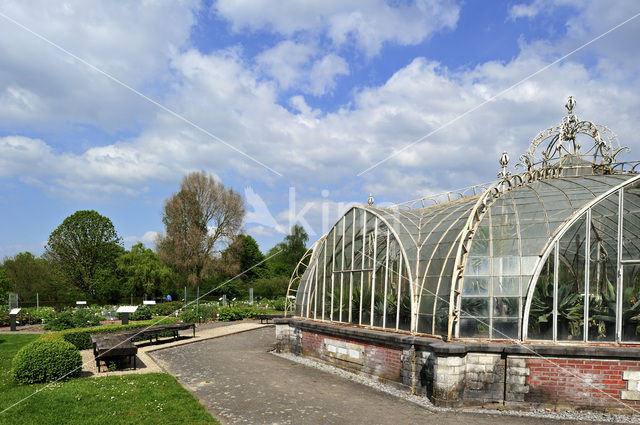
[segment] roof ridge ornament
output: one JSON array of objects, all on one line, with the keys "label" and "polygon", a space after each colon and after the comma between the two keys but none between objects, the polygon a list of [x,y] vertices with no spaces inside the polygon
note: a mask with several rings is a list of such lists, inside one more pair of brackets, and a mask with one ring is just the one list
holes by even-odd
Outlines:
[{"label": "roof ridge ornament", "polygon": [[[520,163],[515,167],[522,167],[530,172],[536,169],[544,169],[562,166],[563,159],[568,156],[578,157],[594,165],[607,166],[615,162],[618,154],[624,150],[629,151],[628,147],[620,147],[617,137],[608,127],[588,121],[582,121],[573,113],[577,102],[573,96],[569,96],[565,106],[567,113],[560,124],[542,131],[532,141],[526,152],[520,156]],[[592,139],[593,145],[587,145],[585,151],[580,150],[584,147],[576,141],[579,134],[585,135]],[[584,158],[593,156],[592,160]],[[538,151],[542,144],[544,147]]]}]

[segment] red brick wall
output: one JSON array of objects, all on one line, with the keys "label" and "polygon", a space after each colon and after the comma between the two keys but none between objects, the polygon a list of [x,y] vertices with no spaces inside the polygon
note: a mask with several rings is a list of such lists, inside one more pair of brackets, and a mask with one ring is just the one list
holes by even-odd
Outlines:
[{"label": "red brick wall", "polygon": [[640,362],[636,361],[597,360],[586,359],[528,358],[526,362],[530,372],[525,383],[529,386],[529,392],[525,396],[525,401],[561,405],[621,408],[629,407],[640,408],[640,401],[621,400],[621,392],[627,389],[627,381],[623,380],[623,370],[640,371]]},{"label": "red brick wall", "polygon": [[[364,343],[357,341],[349,340],[312,332],[302,331],[302,355],[307,356],[315,357],[334,364],[343,368],[361,371],[374,376],[383,378],[388,380],[402,382],[402,350]],[[331,357],[325,355],[324,339],[327,338],[333,340],[349,342],[360,345],[364,347],[364,365],[361,365],[341,360]]]}]

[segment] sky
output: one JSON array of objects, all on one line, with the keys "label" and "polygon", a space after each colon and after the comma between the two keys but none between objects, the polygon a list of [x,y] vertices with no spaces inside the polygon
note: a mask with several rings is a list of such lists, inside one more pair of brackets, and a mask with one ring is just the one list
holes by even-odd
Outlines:
[{"label": "sky", "polygon": [[0,3],[0,259],[28,250],[40,256],[51,232],[76,210],[92,209],[110,218],[127,248],[139,241],[152,248],[157,235],[163,232],[162,213],[165,200],[178,190],[183,175],[202,169],[245,197],[247,212],[243,231],[256,239],[264,253],[283,238],[293,224],[304,225],[313,243],[353,204],[365,204],[371,192],[377,205],[389,205],[494,180],[499,169],[498,159],[504,150],[511,156],[510,171],[537,133],[560,122],[568,95],[574,95],[578,117],[609,126],[630,150],[620,160],[640,160],[640,140],[636,128],[640,120],[640,4],[634,0],[521,0],[488,2],[479,0],[366,0],[306,2],[298,0],[67,1],[7,0]]}]

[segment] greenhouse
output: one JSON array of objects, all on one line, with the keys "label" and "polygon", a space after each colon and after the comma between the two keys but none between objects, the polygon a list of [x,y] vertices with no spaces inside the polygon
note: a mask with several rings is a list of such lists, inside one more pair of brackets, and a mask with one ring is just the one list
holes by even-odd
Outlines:
[{"label": "greenhouse", "polygon": [[[537,134],[515,168],[519,173],[508,172],[509,157],[505,152],[498,161],[502,168],[494,182],[384,208],[375,206],[371,195],[368,204],[350,208],[311,249],[292,278],[288,298],[296,301],[294,316],[278,322],[277,338],[284,348],[300,354],[318,357],[335,365],[404,383],[413,392],[426,394],[441,405],[494,401],[558,403],[571,400],[574,382],[559,370],[557,376],[536,375],[537,359],[558,355],[587,369],[617,360],[617,400],[640,400],[640,310],[640,179],[638,162],[621,162],[618,157],[625,150],[608,127],[581,120],[574,114],[575,100],[571,96],[566,104],[567,114],[559,124]],[[578,404],[607,406],[609,401],[585,389]],[[551,385],[567,387],[566,393],[546,390]],[[575,376],[590,374],[575,366]],[[589,377],[592,386],[598,376]]]},{"label": "greenhouse", "polygon": [[310,319],[454,338],[467,338],[597,342],[606,341],[622,343],[640,341],[640,278],[640,184],[633,163],[615,163],[619,151],[614,134],[605,127],[576,119],[571,109],[562,124],[540,134],[521,158],[522,174],[512,176],[506,169],[509,157],[503,154],[500,180],[491,185],[469,188],[470,195],[449,193],[447,201],[426,205],[437,200],[422,199],[390,208],[357,206],[349,210],[315,246],[297,292],[296,315]]}]

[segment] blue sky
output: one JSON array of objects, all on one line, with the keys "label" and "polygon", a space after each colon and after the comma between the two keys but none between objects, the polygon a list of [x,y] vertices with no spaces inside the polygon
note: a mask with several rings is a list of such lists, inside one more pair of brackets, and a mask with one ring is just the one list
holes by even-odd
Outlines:
[{"label": "blue sky", "polygon": [[[404,1],[361,0],[324,2],[223,0],[163,2],[68,1],[61,4],[29,0],[2,2],[0,12],[0,259],[27,250],[40,255],[50,233],[69,215],[80,209],[94,209],[112,220],[127,247],[140,240],[150,247],[163,228],[161,217],[164,200],[176,191],[183,175],[196,169],[211,173],[246,197],[248,214],[244,230],[256,238],[264,252],[281,240],[292,223],[305,224],[313,242],[353,203],[364,203],[371,191],[379,204],[400,202],[492,180],[500,169],[497,160],[504,149],[517,159],[540,130],[560,122],[568,94],[577,97],[577,115],[611,127],[631,150],[624,159],[640,159],[640,145],[635,128],[640,119],[640,55],[635,40],[640,39],[640,16],[596,41],[590,41],[640,12],[636,1],[518,0],[503,2],[436,0]],[[581,50],[530,78],[532,74],[587,43]],[[398,150],[432,132],[430,136],[395,156]],[[176,112],[177,118],[140,95]],[[447,125],[479,104],[483,106]],[[361,172],[391,156],[372,170]]]}]

